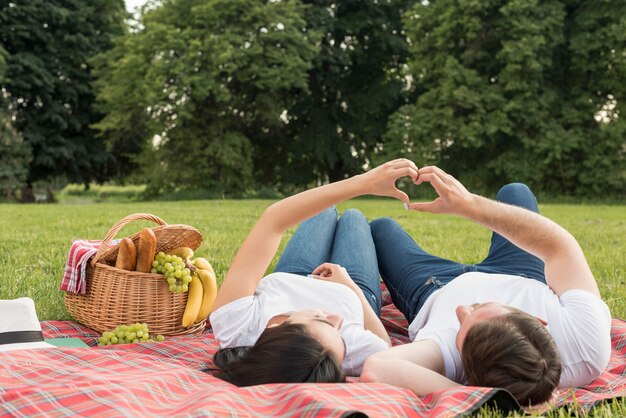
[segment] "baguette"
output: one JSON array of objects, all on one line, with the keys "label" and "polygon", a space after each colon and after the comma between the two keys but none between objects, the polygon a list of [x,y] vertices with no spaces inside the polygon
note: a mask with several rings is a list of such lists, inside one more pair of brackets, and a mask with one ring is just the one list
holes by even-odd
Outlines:
[{"label": "baguette", "polygon": [[136,267],[136,271],[146,273],[150,273],[156,252],[156,247],[157,241],[154,232],[149,228],[143,228],[140,233],[139,238],[137,260]]},{"label": "baguette", "polygon": [[118,254],[117,257],[115,267],[121,269],[125,270],[134,271],[136,267],[137,259],[137,252],[134,242],[129,238],[123,238],[119,244]]}]

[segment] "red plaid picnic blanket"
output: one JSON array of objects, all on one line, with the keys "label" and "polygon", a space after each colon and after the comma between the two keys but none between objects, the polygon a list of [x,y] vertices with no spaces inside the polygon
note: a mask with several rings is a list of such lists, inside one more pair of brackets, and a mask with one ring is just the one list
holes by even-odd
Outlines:
[{"label": "red plaid picnic blanket", "polygon": [[[408,390],[384,384],[360,383],[355,378],[344,384],[273,384],[242,388],[235,387],[203,371],[214,368],[212,356],[218,348],[212,333],[209,329],[200,335],[168,337],[165,342],[90,348],[61,348],[15,351],[0,354],[0,416],[64,415],[99,416],[228,416],[307,416],[311,417],[342,416],[457,416],[469,413],[486,404],[497,405],[503,410],[520,408],[506,391],[493,388],[466,387],[453,389],[418,397]],[[626,394],[626,321],[614,319],[612,325],[612,356],[606,371],[587,387],[559,392],[553,406],[576,405],[586,414],[600,401],[622,397]],[[42,327],[45,338],[77,337],[95,347],[98,334],[72,321],[44,321]],[[383,310],[383,320],[394,344],[408,343],[406,322],[385,294],[387,303]]]}]

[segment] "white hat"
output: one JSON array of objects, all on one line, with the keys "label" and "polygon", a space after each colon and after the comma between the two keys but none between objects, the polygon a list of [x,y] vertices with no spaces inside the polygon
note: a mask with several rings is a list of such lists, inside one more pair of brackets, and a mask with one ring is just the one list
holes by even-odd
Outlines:
[{"label": "white hat", "polygon": [[25,297],[12,300],[0,300],[0,352],[20,349],[49,348],[54,346],[44,342],[40,323],[37,317],[33,300]]}]

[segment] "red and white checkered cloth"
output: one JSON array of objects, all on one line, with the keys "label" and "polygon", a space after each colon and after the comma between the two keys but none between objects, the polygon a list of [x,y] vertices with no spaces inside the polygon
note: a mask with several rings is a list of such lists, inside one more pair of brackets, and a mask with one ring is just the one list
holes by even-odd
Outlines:
[{"label": "red and white checkered cloth", "polygon": [[[60,287],[60,289],[67,292],[83,294],[86,292],[86,267],[91,257],[96,254],[102,242],[101,240],[77,240],[73,242],[69,252]],[[112,240],[109,247],[115,246],[120,240]]]},{"label": "red and white checkered cloth", "polygon": [[[418,397],[408,390],[385,384],[363,383],[351,378],[347,384],[271,384],[239,388],[201,371],[214,368],[213,355],[219,346],[208,328],[203,334],[171,336],[161,343],[130,344],[87,348],[57,348],[14,351],[0,354],[0,417],[61,416],[88,416],[92,418],[118,416],[146,417],[183,416],[308,417],[334,417],[357,416],[384,417],[453,417],[469,415],[483,405],[497,405],[502,410],[521,410],[507,392],[496,388],[459,387]],[[626,321],[613,319],[611,335],[612,351],[608,367],[600,377],[585,387],[559,391],[554,401],[548,407],[570,406],[581,415],[589,414],[600,401],[626,397]],[[78,337],[91,346],[97,345],[97,333],[72,321],[44,321],[41,326],[45,338]],[[386,290],[383,295],[382,319],[394,345],[409,343],[406,320],[390,301]]]}]

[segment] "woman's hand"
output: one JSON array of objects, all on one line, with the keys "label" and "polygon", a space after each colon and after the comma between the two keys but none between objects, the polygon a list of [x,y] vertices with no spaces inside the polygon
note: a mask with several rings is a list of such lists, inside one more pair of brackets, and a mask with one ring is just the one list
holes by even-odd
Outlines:
[{"label": "woman's hand", "polygon": [[329,263],[324,263],[313,270],[311,275],[315,278],[321,280],[333,282],[337,283],[342,284],[354,290],[359,290],[358,286],[356,285],[347,272],[345,268],[337,264]]},{"label": "woman's hand", "polygon": [[316,268],[313,272],[311,276],[320,280],[328,281],[342,284],[353,290],[359,299],[363,312],[363,325],[364,329],[370,331],[379,337],[390,347],[391,343],[389,336],[384,326],[372,308],[361,288],[351,279],[345,268],[339,265],[331,263],[324,263]]},{"label": "woman's hand", "polygon": [[395,183],[400,177],[410,176],[414,183],[418,180],[418,167],[410,160],[401,158],[401,159],[392,160],[365,173],[359,176],[364,182],[364,186],[367,194],[392,197],[400,200],[409,205],[409,197],[403,192],[396,188]]}]

